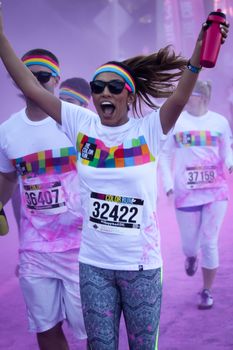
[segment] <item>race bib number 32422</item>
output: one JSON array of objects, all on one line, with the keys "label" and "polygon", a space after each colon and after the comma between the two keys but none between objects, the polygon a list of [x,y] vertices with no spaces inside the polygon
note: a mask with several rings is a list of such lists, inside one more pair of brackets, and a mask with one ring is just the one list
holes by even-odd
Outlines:
[{"label": "race bib number 32422", "polygon": [[139,233],[141,226],[142,215],[143,209],[143,205],[144,201],[140,199],[136,198],[126,197],[114,195],[94,193],[91,193],[90,199],[89,214],[89,227],[100,231],[118,234],[133,233]]}]

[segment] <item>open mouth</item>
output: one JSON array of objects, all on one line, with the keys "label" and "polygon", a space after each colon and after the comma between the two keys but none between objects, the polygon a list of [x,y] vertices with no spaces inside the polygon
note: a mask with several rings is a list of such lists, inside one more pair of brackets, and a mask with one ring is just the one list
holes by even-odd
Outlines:
[{"label": "open mouth", "polygon": [[105,101],[100,104],[102,105],[100,105],[102,110],[104,114],[108,116],[112,116],[112,114],[113,114],[115,110],[115,107],[111,102]]}]

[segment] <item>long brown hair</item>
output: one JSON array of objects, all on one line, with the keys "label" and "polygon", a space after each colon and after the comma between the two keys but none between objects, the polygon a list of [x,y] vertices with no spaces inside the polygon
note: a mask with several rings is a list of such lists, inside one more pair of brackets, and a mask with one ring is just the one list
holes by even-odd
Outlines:
[{"label": "long brown hair", "polygon": [[153,98],[162,98],[170,96],[176,87],[176,83],[180,78],[187,64],[187,59],[175,54],[174,50],[172,50],[171,46],[167,46],[161,49],[156,53],[148,55],[139,55],[122,61],[122,63],[130,68],[133,72],[134,78],[136,81],[136,97],[133,106],[133,112],[138,116],[142,115],[142,103],[144,103],[152,109],[157,109],[158,107],[152,99]]}]

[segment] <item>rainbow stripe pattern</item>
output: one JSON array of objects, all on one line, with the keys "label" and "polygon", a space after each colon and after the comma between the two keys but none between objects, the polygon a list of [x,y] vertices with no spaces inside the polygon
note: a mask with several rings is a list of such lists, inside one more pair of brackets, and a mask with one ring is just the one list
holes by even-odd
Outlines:
[{"label": "rainbow stripe pattern", "polygon": [[[120,168],[133,166],[137,166],[156,161],[155,158],[150,152],[148,146],[145,140],[144,136],[140,136],[136,139],[128,140],[124,141],[124,143],[120,145],[112,147],[106,147],[104,143],[101,140],[89,137],[79,132],[77,140],[77,149],[79,153],[79,158],[82,164],[93,167],[98,168]],[[88,144],[91,144],[92,148],[96,148],[92,160],[83,159],[81,155],[83,147]]]},{"label": "rainbow stripe pattern", "polygon": [[187,131],[179,132],[174,135],[175,142],[177,147],[180,148],[184,147],[201,146],[217,146],[221,136],[221,134],[222,133],[209,131],[202,130],[200,131]]},{"label": "rainbow stripe pattern", "polygon": [[29,67],[33,65],[38,65],[46,67],[50,69],[51,69],[52,72],[56,74],[56,76],[60,76],[60,69],[57,63],[51,58],[47,56],[34,55],[30,55],[23,58],[23,63],[28,67]]},{"label": "rainbow stripe pattern", "polygon": [[63,86],[60,90],[59,93],[59,95],[60,99],[62,95],[70,96],[71,97],[80,101],[81,103],[88,104],[90,100],[88,97],[68,87]]},{"label": "rainbow stripe pattern", "polygon": [[76,169],[77,153],[74,147],[68,147],[66,148],[47,150],[43,151],[24,156],[16,159],[13,159],[12,162],[14,166],[17,170],[18,174],[22,176],[30,174],[38,175],[47,174],[59,174],[68,172]]},{"label": "rainbow stripe pattern", "polygon": [[132,93],[135,93],[136,91],[136,86],[134,81],[132,77],[126,70],[119,66],[114,64],[107,64],[100,66],[96,71],[93,77],[93,81],[100,73],[109,72],[115,73],[117,74],[123,78],[129,86]]}]

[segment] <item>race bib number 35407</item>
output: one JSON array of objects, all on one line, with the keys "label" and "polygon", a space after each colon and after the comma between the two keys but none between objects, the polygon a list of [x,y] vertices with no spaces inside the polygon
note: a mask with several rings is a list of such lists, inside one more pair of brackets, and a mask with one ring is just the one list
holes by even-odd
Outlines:
[{"label": "race bib number 35407", "polygon": [[101,194],[97,193],[91,193],[90,199],[89,216],[89,227],[100,231],[119,234],[130,233],[139,233],[141,225],[143,206],[144,201],[140,199],[136,198],[126,197],[114,195]]}]

